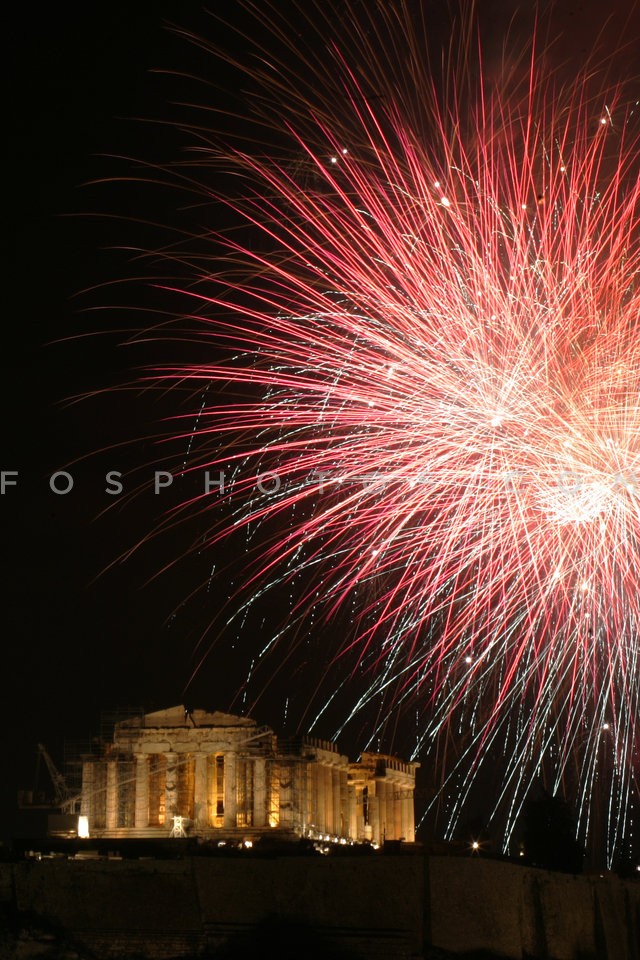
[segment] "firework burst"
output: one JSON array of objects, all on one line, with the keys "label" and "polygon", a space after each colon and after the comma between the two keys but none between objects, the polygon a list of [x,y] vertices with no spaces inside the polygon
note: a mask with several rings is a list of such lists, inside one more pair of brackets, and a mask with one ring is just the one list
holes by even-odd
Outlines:
[{"label": "firework burst", "polygon": [[[196,362],[164,373],[196,387],[221,381],[247,396],[204,405],[200,414],[198,463],[214,470],[234,465],[232,526],[249,528],[261,551],[247,579],[243,610],[275,585],[299,584],[288,627],[348,610],[354,629],[344,642],[344,664],[356,659],[367,681],[349,715],[376,701],[383,713],[408,705],[422,717],[416,754],[433,757],[450,789],[446,832],[452,834],[485,758],[504,753],[504,775],[493,805],[509,840],[524,799],[540,776],[553,791],[570,780],[584,838],[589,834],[596,793],[606,793],[607,857],[620,848],[634,793],[640,665],[640,339],[640,194],[634,99],[591,76],[564,86],[542,52],[530,49],[489,76],[468,34],[437,76],[425,55],[424,30],[403,6],[326,29],[325,43],[309,44],[306,69],[296,72],[287,56],[260,54],[249,70],[263,121],[289,138],[293,156],[260,154],[256,147],[219,151],[200,131],[199,162],[229,164],[242,179],[241,197],[230,204],[261,244],[224,239],[226,265],[199,267],[189,309],[202,334]],[[241,447],[235,455],[208,455],[207,442],[230,436]],[[287,48],[285,25],[269,22],[270,35]],[[256,490],[255,476],[270,471],[266,494]],[[208,361],[224,347],[229,359]],[[212,543],[228,535],[216,528]]]}]

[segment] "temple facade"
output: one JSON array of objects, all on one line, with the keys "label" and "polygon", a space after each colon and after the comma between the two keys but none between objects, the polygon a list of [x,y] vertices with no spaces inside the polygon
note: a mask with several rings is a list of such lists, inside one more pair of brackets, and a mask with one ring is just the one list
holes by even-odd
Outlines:
[{"label": "temple facade", "polygon": [[416,764],[385,755],[364,752],[359,762],[350,762],[334,743],[306,737],[286,740],[249,718],[201,710],[188,711],[180,706],[116,723],[113,740],[103,745],[99,756],[84,757],[80,812],[91,836],[150,838],[191,835],[206,840],[243,839],[248,841],[265,834],[346,842],[370,842],[376,846],[387,840],[415,841],[414,794]]}]

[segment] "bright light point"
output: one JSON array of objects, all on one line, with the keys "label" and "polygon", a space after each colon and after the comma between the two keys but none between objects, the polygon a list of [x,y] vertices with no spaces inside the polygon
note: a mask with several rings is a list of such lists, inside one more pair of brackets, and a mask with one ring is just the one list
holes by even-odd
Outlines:
[{"label": "bright light point", "polygon": [[77,830],[77,834],[78,838],[86,839],[90,837],[89,830],[89,823],[87,815],[81,815],[78,817]]},{"label": "bright light point", "polygon": [[436,180],[433,185],[435,189],[439,189],[440,187],[440,181],[438,181]]},{"label": "bright light point", "polygon": [[523,203],[521,206],[522,210],[526,210],[527,208],[527,204]]},{"label": "bright light point", "polygon": [[442,197],[441,202],[443,206],[448,207],[450,206],[450,202],[446,197]]},{"label": "bright light point", "polygon": [[251,840],[247,839],[244,842],[244,848],[249,849],[253,847],[253,843]]},{"label": "bright light point", "polygon": [[471,846],[474,851],[476,851],[478,850],[480,845],[479,845],[478,841],[473,841]]},{"label": "bright light point", "polygon": [[465,663],[469,665],[470,664],[474,661],[473,660],[471,656],[466,656],[465,659]]},{"label": "bright light point", "polygon": [[499,415],[495,415],[490,422],[492,426],[496,427],[501,425],[502,421],[502,419]]},{"label": "bright light point", "polygon": [[581,585],[581,590],[582,592],[586,592],[588,590],[589,586],[588,582],[584,581]]},{"label": "bright light point", "polygon": [[606,117],[602,117],[600,120],[600,122],[602,125],[606,125],[607,123],[607,119]]},{"label": "bright light point", "polygon": [[565,166],[561,166],[559,171],[563,173],[566,172],[566,168]]},{"label": "bright light point", "polygon": [[346,156],[348,154],[348,150],[347,148],[343,148],[342,150],[342,154]]},{"label": "bright light point", "polygon": [[331,157],[331,161],[329,161],[333,164],[336,164],[337,162],[337,157],[333,156],[335,157]]},{"label": "bright light point", "polygon": [[610,727],[609,723],[605,722],[602,726],[602,730],[604,731],[608,731],[610,728]]},{"label": "bright light point", "polygon": [[377,556],[379,553],[380,552],[378,548],[373,548],[371,551],[371,555],[373,556]]},{"label": "bright light point", "polygon": [[580,524],[593,522],[607,516],[615,504],[615,495],[610,484],[603,481],[586,481],[578,474],[569,473],[562,478],[562,482],[556,482],[540,495],[541,504],[548,513],[549,517],[562,524]]}]

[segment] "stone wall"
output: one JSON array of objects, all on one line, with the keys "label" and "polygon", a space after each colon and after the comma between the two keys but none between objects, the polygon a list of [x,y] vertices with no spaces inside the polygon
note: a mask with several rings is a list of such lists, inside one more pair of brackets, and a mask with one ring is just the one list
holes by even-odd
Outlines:
[{"label": "stone wall", "polygon": [[573,876],[477,858],[430,857],[425,859],[425,896],[428,906],[425,935],[428,941],[454,953],[475,950],[486,950],[511,958],[531,957],[546,960],[640,960],[640,884],[621,881],[615,877]]},{"label": "stone wall", "polygon": [[547,960],[640,960],[640,885],[608,878],[576,877],[477,858],[382,854],[374,856],[199,857],[181,860],[47,860],[0,864],[0,898],[24,917],[35,917],[63,931],[78,948],[93,951],[97,957],[139,957],[160,958],[195,956],[206,948],[210,955],[249,956],[264,939],[288,944],[297,937],[300,956],[339,956],[396,960],[429,956],[431,946],[452,955],[483,951],[485,956]]}]

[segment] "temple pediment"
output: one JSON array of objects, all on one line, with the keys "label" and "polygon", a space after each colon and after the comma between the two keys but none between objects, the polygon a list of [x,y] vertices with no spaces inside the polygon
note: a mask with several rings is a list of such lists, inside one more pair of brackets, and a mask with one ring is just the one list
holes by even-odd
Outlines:
[{"label": "temple pediment", "polygon": [[231,714],[220,711],[209,712],[202,709],[187,710],[184,705],[176,705],[176,706],[144,714],[142,718],[137,717],[121,722],[117,727],[169,728],[173,729],[183,727],[189,728],[198,727],[255,727],[257,722],[250,718]]}]

